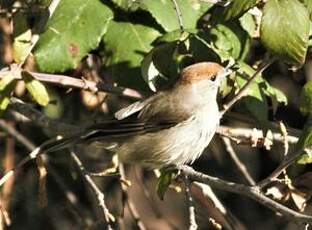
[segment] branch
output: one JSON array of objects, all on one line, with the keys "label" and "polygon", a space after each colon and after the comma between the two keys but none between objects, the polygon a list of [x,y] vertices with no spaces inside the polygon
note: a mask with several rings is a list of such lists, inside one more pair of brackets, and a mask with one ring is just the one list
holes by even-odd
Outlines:
[{"label": "branch", "polygon": [[275,58],[273,58],[266,62],[264,60],[263,62],[255,72],[248,80],[247,82],[235,96],[227,103],[223,105],[223,109],[224,110],[220,111],[220,117],[223,117],[224,114],[239,100],[244,96],[246,95],[250,87],[255,80],[258,75],[260,74],[267,68],[275,61]]},{"label": "branch", "polygon": [[[94,92],[105,92],[115,94],[126,97],[138,99],[142,99],[142,95],[137,91],[129,88],[113,87],[109,86],[109,85],[102,82],[98,82],[87,80],[82,77],[81,78],[76,78],[64,75],[56,74],[50,74],[34,72],[29,72],[35,79],[41,82],[49,83],[64,87],[75,88],[87,90]],[[11,72],[8,70],[2,70],[0,73],[0,80],[4,76]],[[21,74],[14,74],[15,80],[22,80]]]},{"label": "branch", "polygon": [[233,148],[233,147],[229,138],[223,137],[222,138],[222,139],[225,145],[227,151],[235,164],[239,171],[244,177],[247,182],[251,185],[253,186],[256,184],[254,180],[249,173],[245,165],[241,162]]},{"label": "branch", "polygon": [[[222,136],[228,137],[232,140],[237,144],[244,144],[246,143],[251,145],[255,133],[258,133],[258,138],[264,139],[269,137],[264,136],[263,132],[261,129],[251,128],[241,128],[224,126],[220,125],[222,126],[219,126],[216,132],[217,133]],[[284,135],[280,133],[276,132],[272,132],[272,136],[270,137],[272,141],[282,142],[284,144],[286,138],[287,142],[291,144],[295,144],[297,143],[299,138],[296,136],[289,135],[285,138]]]},{"label": "branch", "polygon": [[189,230],[194,230],[198,229],[198,224],[197,226],[196,219],[195,206],[191,191],[191,185],[190,180],[189,180],[187,175],[186,174],[184,178],[185,190],[186,196],[188,201],[189,219]]},{"label": "branch", "polygon": [[21,114],[37,124],[38,125],[43,128],[51,131],[58,134],[67,134],[69,135],[79,131],[80,129],[75,126],[59,122],[51,119],[46,116],[37,110],[35,109],[30,105],[17,98],[11,97],[10,102],[10,109],[15,111]]},{"label": "branch", "polygon": [[98,205],[102,212],[106,223],[107,225],[107,229],[112,230],[112,221],[113,223],[115,219],[114,217],[109,211],[105,203],[105,197],[104,195],[92,179],[85,169],[82,163],[78,157],[75,153],[76,152],[71,151],[71,156],[82,175],[84,179],[87,183],[91,189],[95,196],[98,202]]},{"label": "branch", "polygon": [[223,190],[241,195],[248,197],[269,208],[276,212],[280,213],[292,221],[296,221],[308,223],[312,223],[312,216],[302,214],[291,209],[267,197],[260,192],[258,187],[251,187],[222,180],[218,178],[207,175],[196,171],[188,166],[180,166],[180,170],[192,180],[195,181],[210,185],[218,189]]},{"label": "branch", "polygon": [[[50,174],[54,179],[56,183],[64,193],[64,195],[72,206],[75,211],[76,212],[80,215],[82,220],[84,220],[82,212],[83,208],[79,205],[77,196],[70,190],[64,182],[62,177],[58,174],[52,166],[48,166],[48,170]],[[0,120],[0,128],[10,135],[23,145],[30,151],[32,151],[36,149],[36,148],[35,144],[30,141],[30,140],[17,130],[13,127],[7,124],[4,120]],[[87,227],[88,225],[85,220],[84,223]]]},{"label": "branch", "polygon": [[139,214],[136,207],[133,202],[130,198],[128,192],[128,188],[126,184],[127,183],[122,183],[123,181],[125,182],[127,181],[125,173],[124,165],[121,163],[119,163],[119,165],[118,170],[120,174],[121,184],[122,193],[123,197],[123,201],[127,203],[129,211],[134,220],[138,230],[146,230],[147,228],[144,223],[143,223]]}]

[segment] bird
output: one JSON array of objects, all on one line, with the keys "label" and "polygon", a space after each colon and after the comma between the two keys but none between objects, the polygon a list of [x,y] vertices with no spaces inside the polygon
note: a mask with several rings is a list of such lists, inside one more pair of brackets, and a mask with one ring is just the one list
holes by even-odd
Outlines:
[{"label": "bird", "polygon": [[65,137],[45,149],[48,152],[56,151],[77,143],[85,143],[96,142],[101,147],[115,153],[119,162],[133,164],[138,164],[148,168],[162,168],[172,166],[180,166],[185,164],[192,163],[198,158],[209,144],[220,122],[220,114],[217,99],[218,90],[224,78],[228,74],[226,68],[215,62],[200,62],[185,67],[181,72],[175,84],[166,90],[160,91],[145,100],[135,102],[124,108],[116,112],[113,119],[92,125],[79,133],[69,137]]}]

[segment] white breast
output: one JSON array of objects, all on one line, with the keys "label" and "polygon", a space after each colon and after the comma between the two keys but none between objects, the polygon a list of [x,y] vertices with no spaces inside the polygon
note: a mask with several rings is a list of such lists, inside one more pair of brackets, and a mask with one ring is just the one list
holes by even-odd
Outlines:
[{"label": "white breast", "polygon": [[146,166],[154,168],[170,165],[180,165],[188,163],[191,163],[197,159],[210,142],[219,124],[219,113],[217,104],[209,107],[203,108],[195,113],[194,115],[185,121],[171,128],[152,133],[136,136],[129,140],[118,149],[118,154],[121,161],[127,163],[140,163]]}]

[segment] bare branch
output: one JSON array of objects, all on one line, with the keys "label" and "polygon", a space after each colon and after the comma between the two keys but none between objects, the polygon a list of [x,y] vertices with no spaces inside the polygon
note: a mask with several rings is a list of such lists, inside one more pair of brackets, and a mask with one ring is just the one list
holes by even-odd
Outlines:
[{"label": "bare branch", "polygon": [[79,158],[78,157],[75,153],[76,152],[71,151],[71,156],[82,175],[84,179],[87,183],[91,189],[95,196],[98,202],[98,205],[102,212],[104,217],[104,219],[107,225],[107,229],[112,230],[112,223],[115,219],[114,217],[109,211],[105,203],[105,197],[104,195],[92,179],[90,175],[88,174]]},{"label": "bare branch", "polygon": [[276,60],[273,58],[268,61],[263,61],[263,62],[255,72],[248,80],[247,82],[235,96],[227,103],[223,105],[223,110],[219,112],[221,117],[239,100],[246,95],[250,87],[258,75],[260,74],[274,62]]},{"label": "bare branch", "polygon": [[[247,128],[222,126],[222,125],[218,127],[217,132],[219,135],[227,137],[234,141],[237,144],[251,144],[251,140],[255,132],[262,133],[261,139],[262,138],[266,138],[263,133],[262,130],[254,128]],[[284,143],[285,139],[285,137],[280,133],[276,132],[272,132],[272,141],[275,141]],[[286,139],[289,144],[296,144],[298,141],[298,137],[296,136],[287,135]]]},{"label": "bare branch", "polygon": [[256,184],[254,180],[249,173],[245,165],[241,162],[233,148],[233,147],[230,140],[228,138],[224,137],[222,137],[222,139],[225,145],[227,151],[235,164],[239,171],[244,177],[247,182],[251,185],[253,186]]},{"label": "bare branch", "polygon": [[59,122],[51,119],[46,116],[37,110],[35,109],[30,105],[17,98],[11,97],[10,102],[11,100],[10,106],[9,108],[19,113],[20,113],[36,123],[36,124],[45,129],[47,129],[55,133],[60,134],[72,134],[80,130],[76,127],[75,126]]},{"label": "bare branch", "polygon": [[[142,95],[137,91],[133,89],[127,88],[116,87],[112,87],[102,82],[98,82],[87,80],[82,77],[81,78],[76,78],[64,75],[56,74],[50,74],[34,72],[29,72],[35,79],[41,82],[49,83],[64,87],[75,88],[87,90],[94,92],[105,92],[115,94],[126,97],[138,99],[142,99]],[[0,73],[0,79],[11,71],[6,70],[2,70]],[[22,80],[21,74],[14,74],[15,79]]]},{"label": "bare branch", "polygon": [[[145,230],[147,229],[143,222],[142,221],[140,216],[138,212],[136,207],[130,198],[127,189],[127,185],[126,187],[125,183],[121,183],[122,192],[126,203],[127,203],[130,213],[135,221],[136,225],[137,226],[139,230]],[[118,168],[120,175],[121,182],[122,181],[127,181],[123,164],[120,163]]]},{"label": "bare branch", "polygon": [[195,206],[191,191],[191,184],[186,174],[184,178],[185,190],[186,196],[188,201],[189,219],[189,230],[194,230],[198,229],[198,224],[197,226],[196,219]]},{"label": "bare branch", "polygon": [[207,175],[196,171],[192,168],[188,166],[181,166],[180,169],[184,174],[188,175],[191,180],[199,182],[210,185],[218,189],[227,191],[248,197],[269,208],[276,212],[280,213],[289,219],[293,221],[303,222],[308,223],[312,223],[312,216],[306,215],[295,211],[267,197],[261,193],[258,187],[251,187],[222,180],[218,178]]}]

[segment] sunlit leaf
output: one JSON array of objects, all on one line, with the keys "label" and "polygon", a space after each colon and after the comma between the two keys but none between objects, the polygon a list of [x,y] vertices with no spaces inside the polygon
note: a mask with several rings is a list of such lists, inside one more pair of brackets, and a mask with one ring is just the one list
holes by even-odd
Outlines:
[{"label": "sunlit leaf", "polygon": [[[147,9],[152,15],[159,24],[167,31],[172,31],[180,29],[179,21],[175,7],[175,6],[172,0],[163,0],[159,1],[151,0],[142,0]],[[184,28],[188,29],[191,28],[196,28],[197,21],[208,9],[212,7],[212,4],[208,3],[198,0],[176,0],[176,1],[181,12],[181,18]]]},{"label": "sunlit leaf", "polygon": [[109,27],[104,39],[106,51],[109,55],[107,62],[107,64],[111,67],[113,79],[121,86],[130,87],[134,88],[139,89],[146,87],[144,82],[141,77],[141,73],[140,69],[141,63],[143,59],[148,53],[152,48],[151,44],[160,34],[158,31],[150,27],[124,22],[112,22]]},{"label": "sunlit leaf", "polygon": [[226,20],[227,20],[235,18],[240,16],[248,10],[256,5],[259,0],[231,0],[231,3],[225,9],[224,13],[223,13],[225,21]]},{"label": "sunlit leaf", "polygon": [[67,0],[65,1],[60,1],[59,5],[46,27],[46,31],[41,35],[38,43],[34,50],[35,59],[39,69],[46,72],[62,72],[69,69],[75,68],[82,58],[86,56],[88,52],[97,47],[103,35],[106,31],[109,23],[113,17],[112,11],[105,5],[98,0]]},{"label": "sunlit leaf", "polygon": [[48,105],[50,98],[47,90],[43,83],[42,83],[34,78],[29,72],[25,71],[22,72],[22,77],[25,83],[27,89],[30,94],[33,98],[39,105],[44,106]]},{"label": "sunlit leaf", "polygon": [[176,177],[176,171],[171,171],[173,170],[168,171],[162,170],[161,173],[160,177],[158,178],[157,189],[157,193],[158,197],[162,200],[164,199],[164,196],[173,179]]},{"label": "sunlit leaf", "polygon": [[300,110],[304,115],[311,114],[312,112],[312,81],[308,81],[302,89],[300,99]]},{"label": "sunlit leaf", "polygon": [[287,62],[298,65],[302,65],[305,61],[308,43],[310,25],[308,12],[305,6],[297,0],[271,0],[266,2],[263,12],[260,31],[262,43],[266,46],[266,48]]}]

